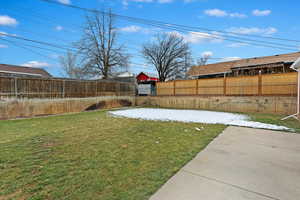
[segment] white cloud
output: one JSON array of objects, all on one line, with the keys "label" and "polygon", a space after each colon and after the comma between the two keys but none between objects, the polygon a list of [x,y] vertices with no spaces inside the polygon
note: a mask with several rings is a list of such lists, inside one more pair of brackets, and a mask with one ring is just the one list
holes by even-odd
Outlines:
[{"label": "white cloud", "polygon": [[123,32],[138,32],[142,30],[142,27],[133,25],[129,26],[128,26],[120,28],[119,30]]},{"label": "white cloud", "polygon": [[129,25],[131,26],[127,26],[125,27],[119,28],[120,31],[130,33],[138,33],[136,32],[147,34],[151,33],[156,30],[153,29],[145,28],[139,26],[133,25]]},{"label": "white cloud", "polygon": [[45,67],[49,67],[50,65],[50,64],[46,62],[34,61],[29,61],[29,62],[22,64],[22,66],[31,67],[40,68]]},{"label": "white cloud", "polygon": [[223,62],[233,61],[242,59],[239,57],[226,57],[221,60]]},{"label": "white cloud", "polygon": [[184,0],[184,3],[190,3],[198,1],[199,0]]},{"label": "white cloud", "polygon": [[58,0],[58,2],[63,4],[70,5],[71,3],[71,1],[69,0]]},{"label": "white cloud", "polygon": [[63,27],[59,25],[55,27],[55,30],[59,31],[63,30]]},{"label": "white cloud", "polygon": [[8,48],[8,46],[6,45],[0,44],[0,48]]},{"label": "white cloud", "polygon": [[158,0],[159,3],[169,3],[173,2],[173,0]]},{"label": "white cloud", "polygon": [[228,47],[237,48],[245,46],[249,46],[248,45],[247,43],[241,43],[243,42],[239,43],[234,43],[227,45]]},{"label": "white cloud", "polygon": [[178,31],[171,31],[173,32],[168,32],[168,34],[173,34],[183,38],[185,41],[186,42],[193,44],[206,43],[218,43],[223,42],[224,38],[217,32],[208,33],[200,32],[189,32],[185,34],[177,32]]},{"label": "white cloud", "polygon": [[218,9],[207,9],[209,10],[205,10],[204,13],[209,16],[219,17],[223,17],[228,16],[228,13],[226,11]]},{"label": "white cloud", "polygon": [[13,36],[18,36],[15,34],[11,34],[6,32],[0,31],[0,37]]},{"label": "white cloud", "polygon": [[213,52],[209,51],[205,51],[201,53],[201,57],[205,58],[209,58],[213,56]]},{"label": "white cloud", "polygon": [[0,27],[1,25],[4,26],[16,26],[18,24],[17,20],[9,16],[5,15],[0,15]]},{"label": "white cloud", "polygon": [[271,10],[262,10],[256,9],[252,11],[252,14],[255,16],[267,16],[271,14]]},{"label": "white cloud", "polygon": [[218,17],[224,17],[241,18],[246,18],[247,16],[246,14],[235,12],[234,13],[228,12],[224,10],[216,9],[207,9],[209,10],[205,10],[204,13],[205,14],[209,16]]},{"label": "white cloud", "polygon": [[264,28],[252,27],[232,27],[226,30],[229,32],[231,32],[239,34],[256,34],[271,35],[277,32],[277,29],[273,27]]},{"label": "white cloud", "polygon": [[7,33],[2,31],[0,31],[0,37],[6,37],[4,36],[8,34]]},{"label": "white cloud", "polygon": [[200,32],[190,32],[184,37],[188,42],[193,43],[206,43],[204,42],[213,43],[218,43],[223,42],[223,37],[217,32],[208,33]]},{"label": "white cloud", "polygon": [[247,15],[240,13],[229,13],[229,16],[233,18],[246,18],[247,16]]},{"label": "white cloud", "polygon": [[145,3],[150,3],[154,1],[152,0],[123,0],[122,2],[123,6],[126,6],[127,7],[129,3],[130,2]]},{"label": "white cloud", "polygon": [[126,10],[128,8],[129,2],[145,3],[150,3],[154,1],[152,0],[122,0],[122,4]]}]

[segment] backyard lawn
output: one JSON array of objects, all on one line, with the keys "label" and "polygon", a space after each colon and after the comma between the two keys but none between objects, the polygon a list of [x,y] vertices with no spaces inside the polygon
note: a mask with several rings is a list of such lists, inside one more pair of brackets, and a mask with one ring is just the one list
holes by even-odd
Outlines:
[{"label": "backyard lawn", "polygon": [[68,199],[137,200],[147,199],[165,182],[186,163],[190,160],[224,129],[225,125],[213,125],[189,123],[146,121],[134,119],[118,118],[112,117],[105,111],[98,111],[85,113],[29,119],[5,121],[0,121],[0,200],[13,199]]}]

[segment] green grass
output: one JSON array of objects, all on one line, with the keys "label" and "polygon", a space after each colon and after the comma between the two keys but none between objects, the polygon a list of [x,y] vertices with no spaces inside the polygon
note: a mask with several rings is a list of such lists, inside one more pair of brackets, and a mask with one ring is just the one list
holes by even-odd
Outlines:
[{"label": "green grass", "polygon": [[286,127],[294,129],[297,133],[300,133],[300,121],[293,118],[290,118],[286,120],[280,120],[285,117],[287,116],[283,115],[277,115],[267,114],[251,113],[247,113],[251,118],[251,120],[259,122],[273,124],[282,126],[286,126]]},{"label": "green grass", "polygon": [[[190,160],[226,127],[222,125],[208,125],[188,123],[168,122],[144,121],[134,119],[118,118],[111,117],[104,111],[68,115],[19,120],[0,121],[0,200],[9,199],[68,199],[72,200],[83,199],[121,200],[140,200],[147,199],[164,183],[186,163]],[[204,130],[198,131],[194,128],[203,126]]]}]

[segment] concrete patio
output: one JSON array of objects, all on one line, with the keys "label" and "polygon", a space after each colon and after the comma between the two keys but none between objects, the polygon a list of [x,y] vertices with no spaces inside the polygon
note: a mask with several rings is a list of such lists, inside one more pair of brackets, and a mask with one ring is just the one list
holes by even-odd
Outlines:
[{"label": "concrete patio", "polygon": [[185,166],[149,199],[152,200],[247,200],[251,199],[256,200],[294,200],[299,199],[300,195],[300,134],[289,133],[267,130],[236,127],[229,127],[221,134],[191,161]]}]

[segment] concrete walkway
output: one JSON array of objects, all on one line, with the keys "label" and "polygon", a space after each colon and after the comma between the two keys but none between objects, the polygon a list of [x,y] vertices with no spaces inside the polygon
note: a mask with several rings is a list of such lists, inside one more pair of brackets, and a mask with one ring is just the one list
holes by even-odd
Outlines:
[{"label": "concrete walkway", "polygon": [[266,130],[236,127],[229,127],[212,142],[190,162],[184,167],[150,198],[150,200],[251,200],[295,200],[300,199],[300,134],[288,133]]}]

